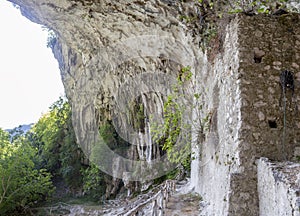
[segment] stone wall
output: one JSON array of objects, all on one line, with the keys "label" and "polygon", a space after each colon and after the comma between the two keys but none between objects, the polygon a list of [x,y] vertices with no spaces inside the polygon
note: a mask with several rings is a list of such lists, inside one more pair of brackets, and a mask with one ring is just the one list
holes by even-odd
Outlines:
[{"label": "stone wall", "polygon": [[[253,151],[253,157],[259,157],[263,156],[276,160],[292,159],[295,147],[300,145],[300,119],[298,114],[299,110],[298,105],[300,100],[298,83],[300,78],[299,68],[300,52],[298,45],[300,42],[300,20],[298,14],[289,15],[274,17],[263,16],[259,17],[245,17],[240,24],[240,71],[242,78],[241,87],[242,85],[243,102],[242,113],[243,128],[242,132],[247,135],[247,145],[250,147],[249,152],[245,151],[246,155]],[[294,94],[291,89],[287,89],[285,94],[286,102],[284,102],[284,97],[282,89],[279,83],[280,73],[285,70],[289,70],[294,72],[295,78]],[[260,52],[262,56],[260,62],[254,60]],[[252,37],[245,36],[252,35]]]},{"label": "stone wall", "polygon": [[258,179],[258,184],[259,204],[260,208],[259,211],[259,215],[270,216],[300,216],[300,193],[299,195],[300,187],[300,164],[289,162],[280,162],[274,163],[269,160],[265,158],[262,158],[257,161]]},{"label": "stone wall", "polygon": [[[226,35],[224,45],[224,52],[215,60],[214,64],[203,68],[195,75],[198,81],[202,94],[201,102],[203,112],[195,118],[209,118],[210,124],[206,131],[205,137],[202,143],[197,146],[200,150],[198,157],[200,161],[195,160],[191,163],[198,163],[197,171],[192,170],[192,178],[193,183],[197,176],[193,176],[195,172],[199,175],[195,185],[196,191],[200,193],[206,203],[202,211],[202,215],[224,215],[225,212],[228,212],[230,193],[230,173],[235,171],[231,169],[238,169],[239,158],[236,154],[239,141],[238,133],[240,125],[241,114],[240,110],[241,104],[238,76],[239,63],[238,36],[237,32],[238,24],[238,19],[234,19],[226,29]],[[231,163],[232,158],[238,164],[235,166]],[[192,169],[195,167],[192,164]]]},{"label": "stone wall", "polygon": [[[200,71],[199,76],[204,83],[203,92],[205,92],[203,99],[205,110],[209,111],[205,115],[211,115],[211,123],[210,128],[207,132],[204,142],[195,144],[194,149],[200,149],[198,161],[193,162],[192,174],[198,179],[195,188],[204,197],[203,208],[203,215],[257,215],[259,211],[259,204],[257,184],[257,167],[254,160],[261,157],[267,157],[273,160],[284,160],[293,158],[296,147],[300,145],[299,104],[299,65],[300,51],[298,46],[300,34],[299,17],[298,13],[281,16],[268,16],[264,15],[252,16],[237,16],[229,25],[226,31],[226,38],[224,44],[224,52],[220,54],[207,72]],[[295,83],[294,90],[287,88],[284,92],[279,79],[282,71],[289,70],[294,72]]]}]

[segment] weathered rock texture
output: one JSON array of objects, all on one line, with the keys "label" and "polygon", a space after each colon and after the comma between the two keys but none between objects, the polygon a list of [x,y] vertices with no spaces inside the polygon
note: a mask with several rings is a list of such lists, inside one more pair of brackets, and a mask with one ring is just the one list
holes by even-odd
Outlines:
[{"label": "weathered rock texture", "polygon": [[[195,144],[194,149],[199,152],[198,159],[193,162],[192,179],[197,190],[204,198],[202,215],[258,215],[259,209],[264,207],[259,205],[257,181],[257,171],[256,158],[267,157],[273,160],[291,160],[294,156],[296,148],[300,143],[299,94],[299,67],[300,51],[298,47],[300,36],[299,14],[293,14],[281,16],[237,16],[227,27],[223,53],[218,56],[210,68],[199,71],[198,79],[202,85],[204,107],[202,116],[210,116],[210,127],[206,134],[204,142]],[[290,88],[285,87],[283,91],[279,78],[283,70],[289,70],[294,72],[295,86],[294,91]]]},{"label": "weathered rock texture", "polygon": [[[193,11],[193,3],[183,3],[179,1],[130,1],[126,0],[116,1],[77,1],[61,0],[57,1],[35,0],[11,0],[15,4],[19,5],[23,14],[32,21],[46,26],[54,31],[57,37],[50,39],[49,44],[52,48],[61,70],[61,74],[67,96],[71,102],[73,115],[73,125],[78,140],[87,155],[101,161],[101,165],[104,170],[115,177],[107,195],[116,193],[122,183],[117,178],[124,180],[124,184],[131,192],[135,186],[128,181],[137,180],[146,180],[161,176],[165,171],[147,174],[147,170],[155,166],[165,168],[161,164],[149,163],[155,159],[160,159],[163,153],[158,145],[153,145],[151,140],[149,120],[153,113],[161,117],[164,98],[169,92],[172,80],[176,80],[180,67],[188,65],[195,67],[196,63],[194,56],[199,58],[203,55],[198,46],[197,37],[192,37],[192,33],[181,21],[181,15]],[[99,140],[98,128],[106,127],[112,122],[115,126],[119,136],[128,142],[117,143],[119,153],[113,143],[109,143],[109,147],[122,156],[115,159],[115,154],[111,152],[109,148],[104,149],[101,143],[108,140]],[[131,166],[131,160],[139,161],[139,165]],[[134,173],[141,173],[142,178],[135,178]],[[99,151],[111,153],[109,154],[97,155]],[[130,147],[128,143],[135,144]],[[146,71],[148,75],[143,75]],[[164,77],[159,75],[164,73]]]},{"label": "weathered rock texture", "polygon": [[[195,188],[204,198],[202,215],[259,215],[259,204],[258,187],[256,158],[265,157],[275,160],[291,159],[300,142],[299,97],[300,24],[298,14],[278,16],[253,16],[237,15],[219,35],[224,36],[223,46],[217,39],[214,48],[210,52],[209,58],[203,54],[199,46],[200,37],[196,28],[191,30],[186,22],[182,22],[182,15],[198,15],[191,0],[185,2],[178,1],[160,0],[138,1],[130,0],[110,1],[106,0],[96,1],[83,0],[79,1],[63,0],[9,0],[20,5],[23,14],[34,22],[42,24],[55,31],[57,38],[53,38],[49,43],[59,64],[66,93],[72,104],[74,128],[78,139],[87,155],[92,156],[92,149],[98,142],[98,128],[115,121],[118,132],[126,141],[134,141],[135,146],[122,145],[126,150],[120,152],[127,158],[141,161],[140,172],[152,167],[150,161],[163,156],[160,148],[152,144],[147,119],[154,113],[161,117],[164,98],[170,88],[161,88],[172,85],[172,79],[176,79],[180,67],[189,65],[194,73],[193,88],[194,93],[201,93],[200,102],[195,99],[195,104],[200,106],[194,112],[194,131],[199,132],[193,134],[193,148],[196,159],[192,164],[192,182]],[[130,190],[136,186],[129,181],[135,180],[131,170],[124,166],[127,160],[116,160],[109,155],[102,155],[106,162],[103,166],[124,182],[114,177],[110,193],[115,193],[123,183]],[[293,93],[289,87],[284,94],[279,82],[280,73],[286,69],[295,72],[295,85]],[[155,72],[166,76],[143,76],[147,72]],[[200,122],[206,122],[206,127],[199,127]],[[125,86],[132,81],[133,88]],[[151,173],[153,178],[161,173]],[[147,78],[145,82],[139,75]],[[132,125],[134,130],[125,126]],[[153,82],[157,88],[153,89]],[[191,103],[185,105],[193,107]],[[117,122],[115,116],[120,118]]]},{"label": "weathered rock texture", "polygon": [[298,216],[300,215],[300,164],[293,163],[289,162],[273,163],[266,158],[262,158],[257,162],[258,170],[258,182],[259,204],[262,207],[258,210],[260,215],[271,216],[283,215]]}]

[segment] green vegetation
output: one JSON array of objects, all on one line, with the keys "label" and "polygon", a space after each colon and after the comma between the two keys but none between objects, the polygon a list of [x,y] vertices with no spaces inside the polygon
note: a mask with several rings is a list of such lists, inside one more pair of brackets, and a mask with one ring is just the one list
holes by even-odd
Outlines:
[{"label": "green vegetation", "polygon": [[24,136],[20,136],[10,143],[10,138],[8,133],[0,129],[0,178],[1,182],[0,191],[0,215],[8,215],[14,211],[18,211],[22,212],[39,201],[44,200],[53,193],[54,189],[51,179],[51,174],[46,169],[40,168],[39,169],[36,163],[37,159],[37,149],[32,146]]},{"label": "green vegetation", "polygon": [[286,4],[287,0],[280,0],[276,2],[277,1],[267,0],[256,0],[254,1],[247,1],[243,2],[241,1],[231,2],[230,7],[229,13],[240,13],[240,12],[257,14],[259,13],[270,14],[274,12],[278,9],[283,8],[281,9],[286,9]]},{"label": "green vegetation", "polygon": [[[26,214],[29,208],[39,205],[39,203],[46,201],[50,202],[54,195],[55,199],[51,202],[69,197],[86,195],[85,197],[92,200],[99,199],[105,193],[104,174],[95,166],[90,166],[83,164],[84,159],[84,155],[77,143],[71,120],[71,108],[68,102],[63,98],[59,98],[50,108],[48,113],[44,114],[34,126],[26,134],[22,131],[18,129],[14,130],[10,134],[0,129],[0,215],[15,215]],[[58,187],[56,193],[54,186]],[[105,136],[109,137],[108,132]]]},{"label": "green vegetation", "polygon": [[96,201],[100,200],[103,195],[105,192],[105,188],[104,175],[99,169],[96,165],[92,165],[86,169],[82,170],[83,174],[83,179],[84,185],[83,183],[83,188],[86,194]]},{"label": "green vegetation", "polygon": [[39,165],[51,172],[53,176],[62,176],[68,186],[75,188],[79,187],[82,183],[82,176],[80,171],[82,167],[81,162],[84,156],[80,149],[79,145],[76,143],[76,139],[71,120],[71,109],[69,104],[65,99],[61,98],[51,106],[49,112],[42,116],[38,122],[33,127],[29,134],[32,145],[38,149],[39,155]]},{"label": "green vegetation", "polygon": [[[191,156],[191,137],[190,133],[192,125],[182,120],[188,117],[183,115],[186,113],[187,109],[190,109],[194,105],[190,104],[182,103],[185,96],[182,91],[183,87],[189,83],[192,77],[191,67],[187,66],[182,68],[179,73],[177,77],[177,83],[173,87],[173,93],[167,96],[166,100],[164,103],[163,116],[164,122],[160,125],[154,124],[150,127],[153,134],[153,140],[157,143],[161,144],[162,150],[166,151],[169,160],[174,163],[180,164],[188,171],[190,170]],[[171,178],[178,174],[178,170],[167,174]],[[195,94],[195,98],[199,98],[199,94]]]},{"label": "green vegetation", "polygon": [[210,60],[214,58],[216,53],[220,52],[222,48],[222,42],[224,38],[223,32],[227,22],[229,21],[232,14],[236,14],[241,13],[251,16],[258,14],[264,14],[281,15],[284,11],[291,12],[300,12],[298,8],[289,4],[287,4],[288,0],[279,0],[275,1],[271,0],[193,0],[197,10],[191,11],[192,10],[183,11],[179,18],[189,27],[191,31],[200,36],[200,47],[203,51],[207,51]]},{"label": "green vegetation", "polygon": [[209,15],[213,15],[219,18],[221,18],[227,13],[231,14],[240,13],[245,13],[249,15],[260,14],[258,13],[272,14],[278,10],[278,9],[282,9],[293,12],[296,12],[296,8],[288,7],[287,4],[288,0],[279,0],[275,1],[271,0],[235,0],[217,0],[219,1],[213,0],[195,0],[195,1],[202,10],[202,12],[206,12],[208,16]]},{"label": "green vegetation", "polygon": [[[103,140],[103,141],[105,144],[106,145],[116,153],[120,155],[125,156],[127,152],[127,150],[130,145],[123,139],[119,136],[113,125],[111,121],[107,120],[106,122],[102,124],[99,128],[99,134]],[[102,155],[104,154],[99,154],[95,152],[96,157],[98,157],[98,155]]]}]

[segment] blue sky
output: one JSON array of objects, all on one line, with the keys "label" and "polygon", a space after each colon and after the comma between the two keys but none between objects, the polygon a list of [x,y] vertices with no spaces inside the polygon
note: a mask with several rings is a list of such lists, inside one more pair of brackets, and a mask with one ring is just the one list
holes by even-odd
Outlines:
[{"label": "blue sky", "polygon": [[19,10],[13,7],[9,2],[0,0],[0,27],[1,27],[0,42],[0,128],[6,129],[15,127],[21,124],[27,124],[36,122],[43,113],[47,112],[49,106],[64,94],[63,86],[61,80],[57,62],[54,57],[50,49],[46,47],[48,31],[42,30],[41,26],[31,22],[20,14]]}]

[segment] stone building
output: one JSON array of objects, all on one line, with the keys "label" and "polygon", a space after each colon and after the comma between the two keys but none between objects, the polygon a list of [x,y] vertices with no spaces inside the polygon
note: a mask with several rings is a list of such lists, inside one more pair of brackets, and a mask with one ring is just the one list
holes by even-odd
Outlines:
[{"label": "stone building", "polygon": [[[196,160],[192,162],[192,184],[204,198],[202,215],[259,215],[300,215],[299,206],[300,202],[299,191],[300,183],[299,164],[283,162],[299,159],[300,136],[299,111],[299,85],[300,73],[299,69],[300,51],[300,31],[299,14],[291,14],[282,16],[268,16],[264,15],[252,16],[239,15],[227,25],[224,49],[209,66],[197,74],[197,79],[202,87],[205,115],[209,115],[211,124],[203,142],[194,142],[194,151],[199,153]],[[280,75],[286,70],[293,72],[294,86],[280,84]],[[273,163],[261,157],[267,158],[273,161],[282,161]]]}]

